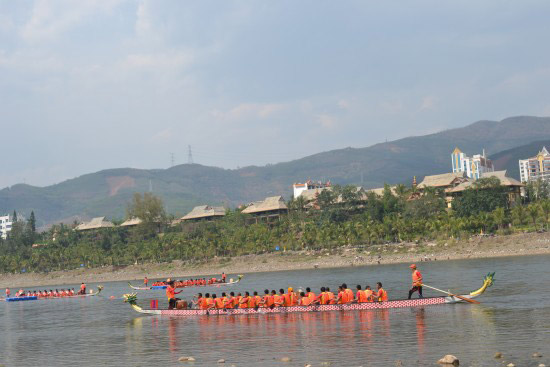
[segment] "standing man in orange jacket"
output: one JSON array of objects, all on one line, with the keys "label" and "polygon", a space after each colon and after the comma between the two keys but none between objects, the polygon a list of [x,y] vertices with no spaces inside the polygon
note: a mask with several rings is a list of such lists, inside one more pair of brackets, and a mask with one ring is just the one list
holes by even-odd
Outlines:
[{"label": "standing man in orange jacket", "polygon": [[422,275],[418,269],[417,268],[415,264],[411,264],[410,268],[412,272],[412,288],[409,290],[408,299],[411,299],[413,293],[417,291],[418,291],[419,295],[419,298],[423,298],[422,289],[422,283],[423,279]]}]

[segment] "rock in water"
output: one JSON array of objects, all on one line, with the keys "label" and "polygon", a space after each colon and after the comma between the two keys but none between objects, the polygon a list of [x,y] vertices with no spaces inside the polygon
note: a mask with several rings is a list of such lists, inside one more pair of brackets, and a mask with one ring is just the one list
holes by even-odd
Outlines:
[{"label": "rock in water", "polygon": [[282,362],[290,362],[293,360],[289,357],[283,357],[279,360]]},{"label": "rock in water", "polygon": [[448,365],[459,366],[459,361],[457,357],[453,355],[446,355],[438,361],[439,364]]},{"label": "rock in water", "polygon": [[536,353],[533,353],[532,357],[537,358],[539,358],[543,356],[541,354],[534,352]]},{"label": "rock in water", "polygon": [[515,364],[511,363],[510,363],[506,366],[509,367],[515,367]]},{"label": "rock in water", "polygon": [[499,359],[502,358],[502,353],[498,352],[496,352],[494,356],[495,359]]},{"label": "rock in water", "polygon": [[179,358],[178,361],[183,362],[194,362],[195,360],[196,359],[190,356],[183,356]]},{"label": "rock in water", "polygon": [[220,359],[216,362],[220,364],[225,363],[225,360],[224,359]]}]

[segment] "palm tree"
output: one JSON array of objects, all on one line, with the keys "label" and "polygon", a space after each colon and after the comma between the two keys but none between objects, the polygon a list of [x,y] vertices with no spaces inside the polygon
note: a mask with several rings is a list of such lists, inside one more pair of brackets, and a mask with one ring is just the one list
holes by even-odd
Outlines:
[{"label": "palm tree", "polygon": [[539,216],[540,212],[540,208],[538,204],[534,203],[531,203],[527,208],[528,213],[531,218],[532,219],[535,230],[537,230],[537,220]]},{"label": "palm tree", "polygon": [[520,226],[524,225],[525,221],[526,213],[525,207],[521,205],[516,205],[512,210],[512,214],[515,220]]},{"label": "palm tree", "polygon": [[547,231],[548,229],[548,223],[550,215],[550,200],[548,199],[541,201],[540,206],[540,207],[545,219],[545,225]]},{"label": "palm tree", "polygon": [[500,207],[498,207],[492,213],[494,221],[495,221],[500,229],[504,228],[507,223],[506,213],[504,208]]}]

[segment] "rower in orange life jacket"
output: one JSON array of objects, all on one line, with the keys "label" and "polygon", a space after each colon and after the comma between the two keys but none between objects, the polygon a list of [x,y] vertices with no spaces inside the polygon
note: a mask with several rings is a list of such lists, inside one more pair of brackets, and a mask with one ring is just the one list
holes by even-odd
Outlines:
[{"label": "rower in orange life jacket", "polygon": [[283,294],[284,300],[284,306],[288,306],[287,307],[296,305],[296,297],[295,295],[292,287],[289,287],[287,293],[285,294]]},{"label": "rower in orange life jacket", "polygon": [[367,302],[366,292],[361,289],[361,285],[357,285],[356,290],[357,288],[355,300],[358,303],[363,303]]},{"label": "rower in orange life jacket", "polygon": [[315,301],[317,297],[316,298],[315,292],[314,294],[308,286],[306,289],[305,295],[306,293],[306,297],[310,298],[311,302],[313,302]]},{"label": "rower in orange life jacket", "polygon": [[245,296],[240,299],[239,304],[239,308],[248,308],[248,307],[250,300],[250,295],[248,291],[246,291],[245,294]]},{"label": "rower in orange life jacket", "polygon": [[327,304],[336,304],[336,298],[333,292],[331,292],[329,287],[326,287],[327,300]]},{"label": "rower in orange life jacket", "polygon": [[222,297],[217,297],[214,293],[213,297],[214,301],[214,306],[216,309],[220,309],[224,308],[224,298],[222,294]]},{"label": "rower in orange life jacket", "polygon": [[366,296],[367,302],[374,302],[374,293],[369,285],[367,285],[364,291]]},{"label": "rower in orange life jacket", "polygon": [[341,285],[344,290],[344,292],[346,296],[346,302],[344,303],[349,303],[353,301],[354,297],[354,294],[352,290],[348,288],[346,284],[345,283]]},{"label": "rower in orange life jacket", "polygon": [[388,296],[386,291],[382,288],[382,284],[381,282],[377,282],[377,299],[379,302],[383,302],[388,301]]},{"label": "rower in orange life jacket", "polygon": [[[284,303],[284,299],[278,294],[277,294],[275,290],[271,290],[273,291],[271,292],[273,297],[274,307],[279,307],[283,305]],[[280,289],[280,293],[284,293],[284,290]]]},{"label": "rower in orange life jacket", "polygon": [[253,296],[255,304],[255,307],[260,307],[262,304],[262,300],[263,300],[261,296],[259,296],[257,291],[254,291]]},{"label": "rower in orange life jacket", "polygon": [[422,291],[422,285],[423,279],[422,275],[418,269],[417,268],[415,264],[411,264],[410,268],[412,272],[412,286],[410,290],[409,291],[408,299],[411,299],[413,293],[417,291],[418,291],[419,295],[419,298],[423,298]]},{"label": "rower in orange life jacket", "polygon": [[80,290],[80,294],[86,294],[86,285],[85,283],[81,283]]},{"label": "rower in orange life jacket", "polygon": [[266,308],[270,308],[273,306],[274,300],[273,302],[273,297],[270,293],[268,289],[265,289],[264,291],[264,295],[261,302],[261,306]]},{"label": "rower in orange life jacket", "polygon": [[146,275],[144,278],[144,286],[147,287],[148,285],[148,281],[149,281]]},{"label": "rower in orange life jacket", "polygon": [[313,300],[306,295],[306,293],[302,292],[300,294],[301,299],[300,297],[299,305],[304,306],[308,306],[312,304]]},{"label": "rower in orange life jacket", "polygon": [[328,300],[328,296],[325,287],[322,287],[321,286],[319,295],[316,298],[313,303],[318,304],[324,305],[327,304]]},{"label": "rower in orange life jacket", "polygon": [[9,298],[11,294],[11,292],[9,288],[6,288],[5,292],[6,296],[6,298]]}]

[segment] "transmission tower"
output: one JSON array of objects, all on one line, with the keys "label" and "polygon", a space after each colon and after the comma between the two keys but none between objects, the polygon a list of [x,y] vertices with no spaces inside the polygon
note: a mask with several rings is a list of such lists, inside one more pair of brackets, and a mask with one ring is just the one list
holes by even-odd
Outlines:
[{"label": "transmission tower", "polygon": [[173,167],[175,163],[175,158],[174,153],[170,153],[171,167]]},{"label": "transmission tower", "polygon": [[192,164],[194,163],[193,160],[192,150],[190,145],[188,145],[188,164]]}]

